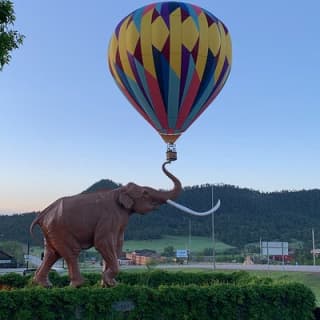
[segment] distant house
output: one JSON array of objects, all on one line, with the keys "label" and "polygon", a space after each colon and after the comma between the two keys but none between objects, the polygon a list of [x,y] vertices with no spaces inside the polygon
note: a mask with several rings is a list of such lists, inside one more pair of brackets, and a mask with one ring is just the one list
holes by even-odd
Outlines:
[{"label": "distant house", "polygon": [[0,268],[13,268],[17,267],[17,263],[15,258],[1,250],[0,251]]},{"label": "distant house", "polygon": [[159,261],[161,260],[161,256],[154,251],[152,250],[146,249],[142,249],[144,250],[136,250],[130,253],[126,253],[126,258],[133,261],[131,262],[136,265],[145,265],[149,263],[154,260]]}]

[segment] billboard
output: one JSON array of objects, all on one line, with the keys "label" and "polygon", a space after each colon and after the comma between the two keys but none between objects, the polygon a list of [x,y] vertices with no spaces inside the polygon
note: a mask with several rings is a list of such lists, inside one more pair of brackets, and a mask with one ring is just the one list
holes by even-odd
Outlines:
[{"label": "billboard", "polygon": [[176,250],[176,258],[188,258],[188,250],[181,249],[177,249],[179,250]]},{"label": "billboard", "polygon": [[263,241],[261,244],[261,251],[262,255],[270,256],[271,255],[276,255],[281,256],[288,255],[288,242],[271,242]]}]

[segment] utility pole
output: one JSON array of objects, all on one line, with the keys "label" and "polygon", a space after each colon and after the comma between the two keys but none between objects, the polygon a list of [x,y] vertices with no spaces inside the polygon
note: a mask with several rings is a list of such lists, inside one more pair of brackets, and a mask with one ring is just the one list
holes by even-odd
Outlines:
[{"label": "utility pole", "polygon": [[[216,270],[216,259],[215,254],[216,256],[215,240],[215,225],[214,216],[215,212],[213,212],[212,215],[212,236],[213,248],[212,246],[213,252],[213,264],[212,266],[213,270]],[[212,185],[211,194],[211,205],[213,208],[213,187]]]},{"label": "utility pole", "polygon": [[188,244],[189,250],[189,255],[191,251],[191,219],[189,216],[189,246]]},{"label": "utility pole", "polygon": [[312,238],[313,252],[312,250],[313,254],[313,264],[315,267],[316,262],[315,261],[315,243],[314,234],[314,230],[312,227]]},{"label": "utility pole", "polygon": [[260,252],[259,256],[260,262],[258,263],[261,263],[262,257],[262,239],[260,236]]},{"label": "utility pole", "polygon": [[26,268],[29,269],[29,262],[30,248],[30,243],[31,242],[27,241],[27,255],[28,259],[27,257],[27,263]]}]

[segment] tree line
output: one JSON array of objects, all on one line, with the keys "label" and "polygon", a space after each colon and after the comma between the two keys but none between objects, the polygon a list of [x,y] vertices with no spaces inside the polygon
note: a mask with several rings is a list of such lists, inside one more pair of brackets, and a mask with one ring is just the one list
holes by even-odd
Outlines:
[{"label": "tree line", "polygon": [[[241,247],[249,243],[257,243],[261,239],[265,241],[301,241],[311,248],[311,229],[314,228],[317,241],[317,229],[320,233],[320,190],[283,191],[266,193],[230,185],[212,185],[208,184],[199,186],[185,187],[177,201],[197,211],[207,211],[211,206],[211,190],[213,189],[214,204],[220,198],[221,206],[215,214],[215,230],[216,238],[235,247]],[[187,236],[189,232],[189,227],[191,223],[191,233],[195,236],[211,236],[211,216],[201,217],[191,216],[167,205],[163,205],[157,210],[143,216],[136,214],[131,217],[125,234],[125,239],[129,240],[133,239],[138,240],[155,239],[160,238],[164,235],[172,235]],[[29,240],[32,244],[42,244],[42,236],[40,230],[36,227],[35,238],[30,238],[29,227],[37,213],[32,213],[0,216],[0,241],[16,240],[26,244]],[[101,180],[89,188],[84,192],[92,192],[103,189],[110,189],[121,186],[109,180]]]}]

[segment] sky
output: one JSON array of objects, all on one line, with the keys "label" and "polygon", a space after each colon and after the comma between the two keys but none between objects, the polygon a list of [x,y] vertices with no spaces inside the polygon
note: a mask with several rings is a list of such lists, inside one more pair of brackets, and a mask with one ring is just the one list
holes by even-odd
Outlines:
[{"label": "sky", "polygon": [[[77,194],[103,178],[124,184],[130,181],[159,188],[171,188],[171,183],[162,173],[161,166],[165,159],[166,146],[158,134],[132,107],[117,87],[108,69],[107,60],[108,43],[118,22],[130,12],[149,3],[141,0],[94,1],[72,0],[65,1],[17,0],[15,4],[16,19],[15,28],[26,36],[23,46],[13,52],[11,62],[0,73],[0,214],[20,213],[41,210],[59,197]],[[233,62],[230,76],[218,97],[177,142],[178,160],[170,165],[170,170],[181,179],[183,186],[224,183],[264,191],[295,190],[320,188],[320,136],[319,132],[320,70],[320,22],[319,18],[320,4],[319,0],[297,1],[282,0],[256,1],[252,0],[232,1],[197,0],[193,3],[210,11],[225,23],[230,31],[233,49]]]}]

